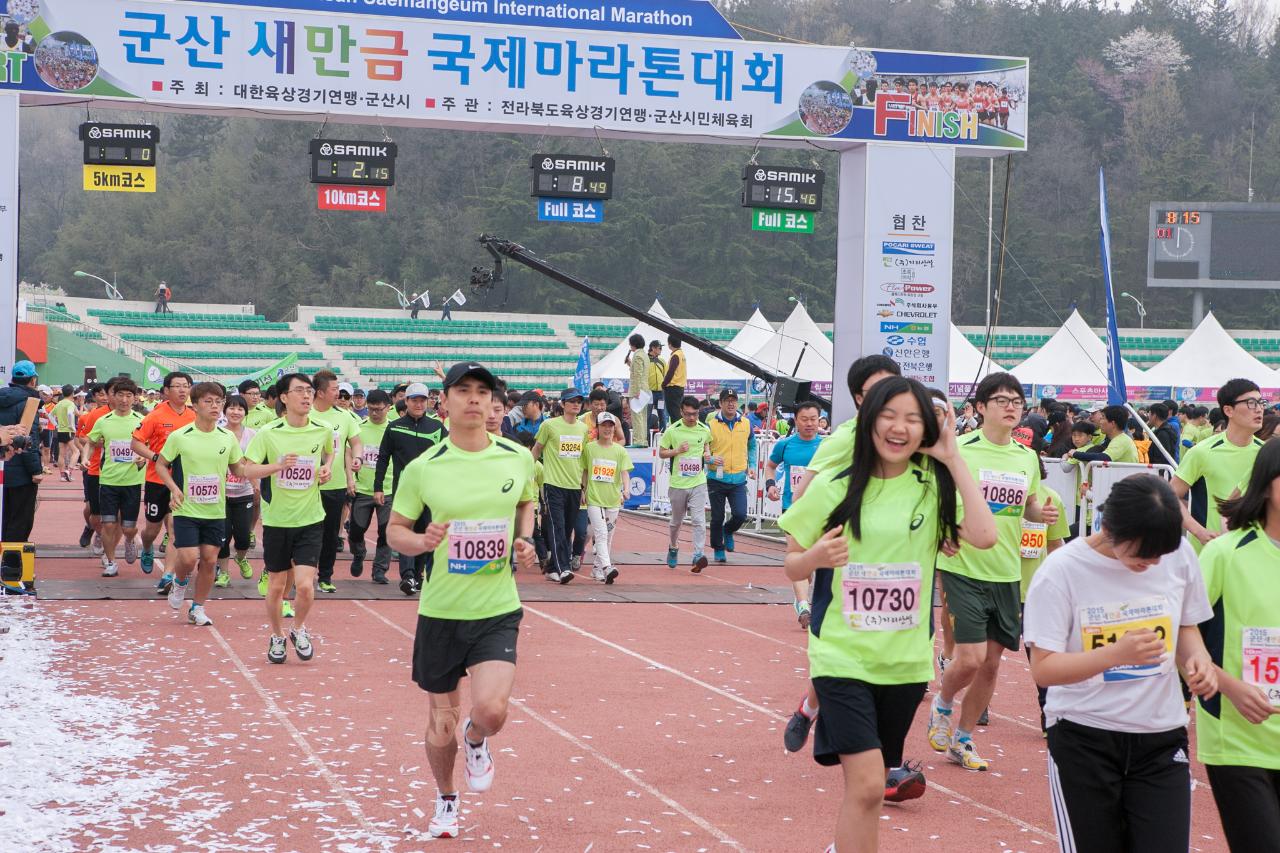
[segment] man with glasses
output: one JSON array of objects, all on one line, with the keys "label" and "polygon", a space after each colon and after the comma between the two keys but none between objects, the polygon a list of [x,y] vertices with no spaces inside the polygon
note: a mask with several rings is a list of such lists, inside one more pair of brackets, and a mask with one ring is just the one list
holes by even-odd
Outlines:
[{"label": "man with glasses", "polygon": [[299,660],[311,660],[315,652],[305,625],[312,606],[326,516],[319,489],[331,478],[332,466],[343,463],[335,453],[333,427],[311,418],[315,393],[312,379],[298,372],[282,376],[276,387],[285,405],[285,415],[257,432],[244,452],[244,477],[262,479],[263,562],[269,578],[266,596],[267,615],[271,631],[267,660],[274,665],[285,663],[287,647],[282,618],[282,605],[289,587],[296,587],[294,627],[288,634]]},{"label": "man with glasses", "polygon": [[1190,507],[1183,509],[1183,527],[1192,535],[1192,544],[1198,553],[1202,546],[1224,532],[1217,501],[1231,497],[1239,485],[1249,477],[1262,442],[1254,435],[1262,425],[1263,415],[1269,403],[1262,395],[1258,385],[1249,379],[1237,378],[1226,382],[1217,392],[1217,402],[1227,420],[1226,430],[1201,441],[1184,453],[1172,482],[1173,489],[1180,499],[1191,493]]},{"label": "man with glasses", "polygon": [[[1052,524],[1058,520],[1059,507],[1046,501],[1043,507],[1035,495],[1040,481],[1040,462],[1033,450],[1013,440],[1013,431],[1022,418],[1026,403],[1021,384],[1012,374],[992,373],[981,381],[974,392],[975,407],[984,420],[981,429],[960,439],[960,452],[980,488],[997,522],[997,544],[986,551],[963,545],[952,557],[939,557],[941,585],[955,640],[955,656],[943,674],[940,688],[932,704],[928,732],[929,746],[966,770],[986,771],[989,763],[979,756],[971,735],[993,694],[1003,649],[1018,650],[1021,636],[1020,600],[1022,523],[1024,516],[1031,521]],[[963,689],[964,695],[957,718],[953,720],[953,702]]]}]

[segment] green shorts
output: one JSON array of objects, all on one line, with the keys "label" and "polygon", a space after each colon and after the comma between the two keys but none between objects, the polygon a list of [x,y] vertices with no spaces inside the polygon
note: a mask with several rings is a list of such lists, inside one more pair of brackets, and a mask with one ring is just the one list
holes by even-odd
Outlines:
[{"label": "green shorts", "polygon": [[976,580],[940,569],[943,600],[949,612],[954,640],[958,643],[981,643],[992,640],[1013,651],[1018,650],[1021,632],[1020,603],[1020,580],[1003,582]]}]

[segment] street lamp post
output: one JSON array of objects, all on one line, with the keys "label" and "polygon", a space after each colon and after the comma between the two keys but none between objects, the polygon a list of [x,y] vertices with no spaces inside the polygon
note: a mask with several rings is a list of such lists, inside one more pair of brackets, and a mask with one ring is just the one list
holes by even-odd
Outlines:
[{"label": "street lamp post", "polygon": [[100,277],[83,271],[78,270],[73,273],[75,277],[86,277],[100,281],[105,287],[108,300],[118,300],[123,301],[123,297],[118,290],[115,284]]},{"label": "street lamp post", "polygon": [[1145,319],[1147,313],[1143,304],[1139,299],[1128,292],[1124,291],[1119,294],[1123,297],[1127,297],[1134,301],[1137,308],[1140,324],[1140,329],[1145,329]]}]

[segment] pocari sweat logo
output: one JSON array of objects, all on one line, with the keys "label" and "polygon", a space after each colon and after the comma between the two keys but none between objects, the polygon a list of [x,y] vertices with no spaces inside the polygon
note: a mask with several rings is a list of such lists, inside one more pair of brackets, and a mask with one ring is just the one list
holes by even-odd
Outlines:
[{"label": "pocari sweat logo", "polygon": [[932,242],[910,241],[882,241],[882,254],[889,255],[902,255],[921,256],[934,255],[936,245]]}]

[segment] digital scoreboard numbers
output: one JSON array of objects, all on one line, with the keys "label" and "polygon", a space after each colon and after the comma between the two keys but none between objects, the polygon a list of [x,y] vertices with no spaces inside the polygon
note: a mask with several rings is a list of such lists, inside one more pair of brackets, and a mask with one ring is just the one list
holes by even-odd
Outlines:
[{"label": "digital scoreboard numbers", "polygon": [[534,154],[531,159],[532,179],[531,196],[543,199],[564,199],[607,200],[612,198],[615,163],[613,158],[601,156]]},{"label": "digital scoreboard numbers", "polygon": [[310,182],[316,184],[344,186],[389,187],[395,184],[395,162],[397,155],[397,146],[390,141],[377,142],[313,139],[310,144],[311,167]]},{"label": "digital scoreboard numbers", "polygon": [[79,138],[83,144],[83,187],[86,191],[139,192],[153,193],[156,189],[156,153],[159,140],[159,129],[156,125],[85,122],[79,126]]},{"label": "digital scoreboard numbers", "polygon": [[744,189],[742,195],[742,206],[750,208],[762,208],[780,210],[805,211],[815,213],[821,210],[824,179],[824,172],[819,169],[792,167],[780,167],[749,164],[743,170]]},{"label": "digital scoreboard numbers", "polygon": [[1280,204],[1214,203],[1157,203],[1151,204],[1149,212],[1148,286],[1205,289],[1241,288],[1252,289],[1280,287]]}]

